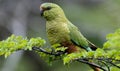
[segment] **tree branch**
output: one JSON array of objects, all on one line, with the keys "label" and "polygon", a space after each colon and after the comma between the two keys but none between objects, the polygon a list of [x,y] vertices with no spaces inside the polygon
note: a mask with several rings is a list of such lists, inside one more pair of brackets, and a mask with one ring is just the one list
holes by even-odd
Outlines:
[{"label": "tree branch", "polygon": [[[75,61],[81,62],[100,69],[104,71],[110,71],[110,67],[106,63],[108,63],[118,68],[120,68],[120,66],[118,66],[116,64],[112,63],[111,61],[116,59],[112,59],[112,58],[110,59],[110,58],[79,58],[79,59],[75,59]],[[34,51],[42,52],[49,55],[53,55],[53,56],[61,56],[62,54],[65,54],[65,52],[54,52],[54,51],[51,51],[51,52],[46,51],[45,49],[39,47],[34,47],[32,48]],[[103,63],[102,63],[107,67],[108,70],[106,70],[106,69],[99,65],[88,61],[88,60],[92,60],[94,59],[96,60]],[[116,61],[120,61],[120,60],[116,60]],[[104,61],[104,64],[103,61]],[[105,63],[105,62],[107,62]]]},{"label": "tree branch", "polygon": [[108,71],[107,70],[98,65],[94,63],[89,62],[82,59],[76,59],[76,61],[84,63],[89,65],[95,67],[99,68],[104,71]]},{"label": "tree branch", "polygon": [[109,62],[110,64],[118,68],[120,68],[120,66],[117,65],[112,62]]},{"label": "tree branch", "polygon": [[35,51],[42,52],[49,55],[60,56],[60,55],[66,53],[64,52],[59,52],[55,53],[51,52],[48,52],[44,49],[42,48],[35,47],[31,48]]},{"label": "tree branch", "polygon": [[110,67],[107,65],[109,64],[107,64],[103,61],[100,62],[102,63],[107,67],[108,71],[110,71]]},{"label": "tree branch", "polygon": [[112,59],[113,58],[109,59],[111,58],[108,58],[104,59],[97,59],[101,61],[101,60],[106,62],[118,68],[120,68],[120,66],[117,65],[112,62],[114,60],[115,61],[119,61],[120,63],[120,60]]}]

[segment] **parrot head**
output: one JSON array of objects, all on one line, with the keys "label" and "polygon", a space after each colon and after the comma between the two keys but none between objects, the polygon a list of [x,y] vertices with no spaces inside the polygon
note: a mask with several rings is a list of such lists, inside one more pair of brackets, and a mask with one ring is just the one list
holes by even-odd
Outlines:
[{"label": "parrot head", "polygon": [[62,9],[60,8],[61,7],[56,4],[52,3],[44,3],[40,5],[40,9],[41,15],[42,16],[47,20],[53,20],[57,17],[62,17],[63,16],[64,18],[64,13]]}]

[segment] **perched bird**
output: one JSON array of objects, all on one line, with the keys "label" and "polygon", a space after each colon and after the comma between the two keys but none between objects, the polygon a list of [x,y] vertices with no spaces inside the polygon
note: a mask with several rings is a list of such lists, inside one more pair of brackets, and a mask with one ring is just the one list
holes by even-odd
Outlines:
[{"label": "perched bird", "polygon": [[[48,38],[51,44],[51,45],[56,44],[61,44],[61,45],[69,48],[65,51],[68,53],[78,52],[85,51],[85,50],[88,51],[96,50],[98,48],[95,45],[90,42],[81,34],[80,30],[67,19],[61,7],[56,4],[52,3],[44,3],[40,5],[41,16],[43,16],[46,20],[46,30]],[[92,68],[96,71],[100,71],[97,68],[93,67]]]},{"label": "perched bird", "polygon": [[46,29],[47,35],[49,40],[52,45],[54,44],[58,44],[58,43],[62,45],[63,46],[68,47],[67,52],[67,53],[78,52],[85,50],[88,51],[96,50],[96,46],[90,42],[81,34],[80,30],[67,19],[61,7],[56,4],[52,3],[44,3],[40,5],[41,16],[43,16],[46,20]]}]

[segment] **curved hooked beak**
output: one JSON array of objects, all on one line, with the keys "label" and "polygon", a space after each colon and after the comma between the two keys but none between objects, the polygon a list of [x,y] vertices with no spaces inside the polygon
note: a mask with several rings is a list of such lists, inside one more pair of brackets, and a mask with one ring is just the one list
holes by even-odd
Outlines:
[{"label": "curved hooked beak", "polygon": [[40,14],[42,17],[45,10],[41,7],[40,8]]}]

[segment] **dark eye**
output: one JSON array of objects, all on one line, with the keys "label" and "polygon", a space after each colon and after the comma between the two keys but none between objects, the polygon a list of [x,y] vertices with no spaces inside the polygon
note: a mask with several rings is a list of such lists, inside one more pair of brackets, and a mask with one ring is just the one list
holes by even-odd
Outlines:
[{"label": "dark eye", "polygon": [[46,10],[50,10],[51,8],[49,5],[46,9]]}]

